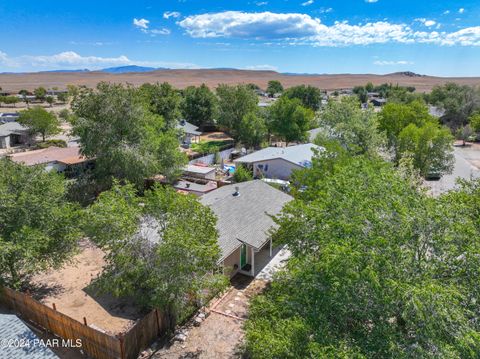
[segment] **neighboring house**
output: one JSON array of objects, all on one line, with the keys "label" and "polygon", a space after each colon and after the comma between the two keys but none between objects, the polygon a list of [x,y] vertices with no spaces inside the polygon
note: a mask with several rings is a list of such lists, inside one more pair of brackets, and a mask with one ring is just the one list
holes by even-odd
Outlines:
[{"label": "neighboring house", "polygon": [[0,124],[0,149],[8,149],[11,147],[29,143],[31,139],[28,128],[22,125],[17,122],[8,122],[4,124]]},{"label": "neighboring house", "polygon": [[21,163],[27,166],[44,165],[47,171],[51,171],[54,170],[65,174],[72,177],[78,175],[87,168],[92,165],[92,160],[89,160],[80,154],[79,147],[69,147],[65,148],[53,147],[49,147],[45,149],[16,153],[9,156],[11,160],[17,163]]},{"label": "neighboring house", "polygon": [[387,100],[382,98],[373,98],[370,102],[376,107],[380,107],[385,105],[387,102]]},{"label": "neighboring house", "polygon": [[42,344],[36,334],[22,321],[15,315],[7,313],[2,310],[0,312],[0,337],[1,341],[0,358],[23,359],[57,359],[58,357],[55,353],[44,344]]},{"label": "neighboring house", "polygon": [[224,186],[204,195],[200,199],[201,203],[211,208],[217,217],[217,228],[219,235],[218,241],[221,251],[220,263],[224,266],[225,273],[231,276],[239,273],[254,277],[261,270],[261,266],[272,257],[272,245],[270,230],[277,227],[271,216],[278,215],[286,203],[292,200],[291,196],[259,180],[255,180],[232,185]]},{"label": "neighboring house", "polygon": [[18,119],[20,115],[18,112],[13,112],[15,113],[0,113],[0,124],[2,124],[10,122],[16,122]]},{"label": "neighboring house", "polygon": [[429,114],[434,117],[439,118],[444,116],[446,111],[443,109],[439,107],[430,105],[429,108]]},{"label": "neighboring house", "polygon": [[214,190],[217,189],[218,186],[216,181],[201,180],[197,181],[182,180],[176,182],[173,186],[178,192],[183,193],[189,193],[193,194],[197,196],[201,196]]},{"label": "neighboring house", "polygon": [[183,135],[181,139],[181,143],[188,145],[192,143],[193,142],[199,142],[200,136],[202,134],[199,130],[198,132],[198,127],[182,119],[176,127],[178,129],[183,131]]},{"label": "neighboring house", "polygon": [[305,168],[310,168],[314,154],[314,150],[323,151],[322,147],[309,143],[284,148],[282,147],[269,147],[234,160],[234,162],[243,164],[252,169],[254,177],[258,178],[262,177],[274,179],[289,180],[293,170]]},{"label": "neighboring house", "polygon": [[204,166],[192,165],[187,165],[184,169],[184,175],[188,177],[191,177],[203,179],[208,179],[215,180],[216,176],[216,169],[213,167]]}]

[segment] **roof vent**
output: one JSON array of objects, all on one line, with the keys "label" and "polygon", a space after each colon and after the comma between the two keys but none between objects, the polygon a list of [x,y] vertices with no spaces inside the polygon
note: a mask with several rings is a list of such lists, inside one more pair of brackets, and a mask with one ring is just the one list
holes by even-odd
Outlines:
[{"label": "roof vent", "polygon": [[237,185],[235,188],[235,192],[233,194],[234,197],[236,197],[240,196],[239,188]]}]

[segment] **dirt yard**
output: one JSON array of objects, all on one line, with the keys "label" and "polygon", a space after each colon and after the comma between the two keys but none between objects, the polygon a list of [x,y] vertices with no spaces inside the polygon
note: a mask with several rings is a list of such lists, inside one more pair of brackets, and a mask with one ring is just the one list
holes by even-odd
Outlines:
[{"label": "dirt yard", "polygon": [[241,346],[244,337],[243,326],[245,320],[248,316],[248,308],[250,299],[262,291],[268,285],[268,281],[256,280],[243,276],[237,276],[230,289],[217,301],[213,301],[211,305],[207,310],[208,315],[204,321],[198,326],[189,323],[183,328],[180,331],[186,334],[186,341],[175,341],[166,345],[154,353],[150,358],[165,359],[202,358],[209,359],[239,358],[241,355]]},{"label": "dirt yard", "polygon": [[100,274],[105,263],[103,252],[88,241],[81,243],[81,252],[73,258],[73,262],[59,270],[55,270],[40,274],[35,277],[33,282],[37,289],[34,294],[41,302],[51,307],[55,304],[57,310],[83,323],[84,316],[88,325],[112,334],[117,334],[125,331],[134,324],[135,320],[141,318],[141,313],[127,301],[123,301],[108,295],[96,294],[89,286],[93,280]]}]

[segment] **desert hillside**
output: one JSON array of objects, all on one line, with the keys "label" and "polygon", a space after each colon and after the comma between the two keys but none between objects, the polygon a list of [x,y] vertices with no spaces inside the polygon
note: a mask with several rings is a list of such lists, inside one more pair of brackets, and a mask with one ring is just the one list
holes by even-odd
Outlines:
[{"label": "desert hillside", "polygon": [[286,87],[302,84],[309,84],[323,89],[330,90],[345,88],[350,88],[357,85],[363,85],[370,81],[375,84],[388,83],[399,84],[405,86],[415,86],[418,91],[428,91],[435,85],[450,82],[472,85],[480,85],[480,77],[445,78],[426,76],[418,76],[408,73],[399,73],[386,75],[352,74],[324,75],[295,75],[283,74],[271,71],[257,71],[222,69],[200,69],[198,70],[161,70],[139,73],[114,74],[101,72],[53,72],[14,74],[0,74],[0,86],[6,91],[18,91],[22,89],[32,90],[39,86],[65,88],[67,84],[84,85],[91,87],[102,81],[129,83],[134,85],[138,85],[148,82],[168,82],[180,88],[205,83],[211,87],[215,87],[221,83],[231,84],[244,83],[254,83],[262,88],[266,87],[269,80],[278,79]]}]

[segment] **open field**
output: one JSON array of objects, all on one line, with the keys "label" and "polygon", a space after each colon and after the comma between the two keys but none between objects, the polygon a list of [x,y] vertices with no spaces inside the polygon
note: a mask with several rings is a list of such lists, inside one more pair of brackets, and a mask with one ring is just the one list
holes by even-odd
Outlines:
[{"label": "open field", "polygon": [[363,85],[370,81],[375,84],[390,83],[406,86],[415,86],[418,91],[429,91],[435,85],[451,82],[472,85],[480,85],[480,77],[473,77],[445,78],[426,76],[410,76],[400,73],[387,75],[349,74],[327,75],[290,75],[269,71],[257,71],[222,69],[213,70],[205,69],[197,70],[161,70],[143,73],[111,74],[100,72],[73,73],[63,72],[52,73],[52,72],[16,74],[0,74],[0,85],[4,91],[18,91],[22,89],[32,90],[39,86],[65,88],[67,84],[94,86],[101,81],[128,83],[138,85],[148,82],[168,82],[179,88],[205,83],[212,88],[221,83],[231,84],[246,83],[254,83],[262,88],[266,88],[268,81],[276,79],[282,82],[287,87],[302,84],[312,85],[322,89],[331,90],[346,88],[350,88],[357,85]]}]

